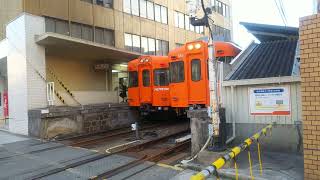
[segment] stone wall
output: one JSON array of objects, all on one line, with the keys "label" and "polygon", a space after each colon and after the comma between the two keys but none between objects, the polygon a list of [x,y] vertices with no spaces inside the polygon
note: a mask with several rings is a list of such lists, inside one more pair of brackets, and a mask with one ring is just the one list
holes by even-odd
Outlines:
[{"label": "stone wall", "polygon": [[304,162],[304,175],[305,179],[320,179],[320,14],[306,17],[300,19],[300,37],[301,59],[301,73],[302,83],[301,85],[302,97],[303,131]]},{"label": "stone wall", "polygon": [[59,136],[71,136],[81,134],[90,134],[110,130],[119,128],[128,127],[138,118],[138,113],[130,108],[124,104],[101,104],[97,105],[90,105],[79,107],[51,107],[47,109],[37,109],[29,111],[29,135],[32,136],[45,139],[52,138]]}]

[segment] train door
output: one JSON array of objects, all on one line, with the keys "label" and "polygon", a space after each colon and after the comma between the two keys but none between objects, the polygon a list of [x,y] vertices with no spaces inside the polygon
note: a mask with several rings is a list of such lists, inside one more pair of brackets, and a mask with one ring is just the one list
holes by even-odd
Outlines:
[{"label": "train door", "polygon": [[128,92],[128,100],[129,106],[140,106],[140,98],[138,80],[138,71],[129,71],[129,75]]},{"label": "train door", "polygon": [[145,64],[147,65],[143,65],[139,66],[139,74],[140,78],[139,79],[141,80],[139,84],[140,96],[140,102],[143,103],[151,103],[152,101],[152,95],[151,78],[151,68],[149,64]]},{"label": "train door", "polygon": [[189,89],[189,104],[206,104],[207,94],[207,88],[205,74],[205,60],[200,56],[196,54],[197,55],[191,55],[187,57],[188,66],[191,67],[188,69]]},{"label": "train door", "polygon": [[181,60],[176,60],[178,61],[172,61],[170,64],[170,88],[171,106],[174,107],[188,107],[188,93],[187,74],[185,69],[186,65],[186,62]]}]

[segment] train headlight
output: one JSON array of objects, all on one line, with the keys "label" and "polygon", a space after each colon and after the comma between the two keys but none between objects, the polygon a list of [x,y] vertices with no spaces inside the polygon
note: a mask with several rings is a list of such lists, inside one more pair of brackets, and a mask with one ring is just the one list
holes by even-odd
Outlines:
[{"label": "train headlight", "polygon": [[190,44],[187,46],[188,50],[193,50],[194,49],[194,45],[192,44]]},{"label": "train headlight", "polygon": [[195,49],[200,49],[201,48],[201,44],[197,43],[195,46]]},{"label": "train headlight", "polygon": [[149,59],[145,59],[145,62],[149,62]]},{"label": "train headlight", "polygon": [[142,59],[141,58],[140,63],[143,63],[144,61],[144,59]]}]

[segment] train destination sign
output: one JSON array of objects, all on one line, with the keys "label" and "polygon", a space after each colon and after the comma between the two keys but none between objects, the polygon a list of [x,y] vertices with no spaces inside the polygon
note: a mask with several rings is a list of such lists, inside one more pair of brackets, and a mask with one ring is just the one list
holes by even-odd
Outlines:
[{"label": "train destination sign", "polygon": [[285,86],[283,87],[278,87],[256,88],[250,88],[249,90],[250,102],[250,114],[253,115],[290,115],[291,110],[290,99],[290,94],[289,87]]}]

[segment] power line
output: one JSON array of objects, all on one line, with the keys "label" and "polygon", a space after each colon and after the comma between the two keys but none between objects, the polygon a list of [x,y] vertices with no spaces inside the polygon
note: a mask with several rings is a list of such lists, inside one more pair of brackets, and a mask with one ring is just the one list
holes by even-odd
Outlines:
[{"label": "power line", "polygon": [[283,14],[284,19],[285,17],[286,25],[287,23],[287,15],[284,7],[283,0],[279,0],[280,4],[280,7]]},{"label": "power line", "polygon": [[279,2],[279,5],[277,1],[278,0],[274,0],[275,3],[279,13],[283,22],[286,27],[287,25],[287,21],[285,13],[283,7],[283,3],[281,7],[281,2]]}]

